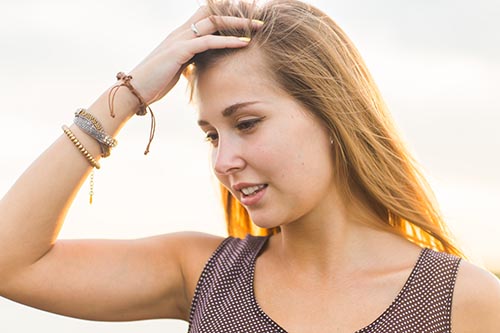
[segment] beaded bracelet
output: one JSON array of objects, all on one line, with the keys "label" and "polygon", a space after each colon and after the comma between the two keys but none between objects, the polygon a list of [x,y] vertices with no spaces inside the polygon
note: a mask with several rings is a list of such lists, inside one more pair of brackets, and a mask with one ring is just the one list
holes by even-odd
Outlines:
[{"label": "beaded bracelet", "polygon": [[[63,125],[62,128],[65,134],[78,149],[87,160],[92,167],[100,170],[100,165],[98,161],[94,158],[66,125]],[[94,169],[93,169],[90,178],[90,189],[89,196],[90,194],[89,202],[91,205],[93,201],[94,187]]]},{"label": "beaded bracelet", "polygon": [[71,141],[78,149],[87,160],[91,166],[97,169],[100,169],[100,165],[98,161],[95,160],[95,159],[88,151],[83,145],[76,137],[70,129],[65,125],[63,125],[62,128],[64,132]]}]

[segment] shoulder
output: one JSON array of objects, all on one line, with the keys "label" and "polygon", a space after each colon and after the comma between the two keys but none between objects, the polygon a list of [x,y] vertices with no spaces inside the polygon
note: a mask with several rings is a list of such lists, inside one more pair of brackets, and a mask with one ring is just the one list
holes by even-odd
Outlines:
[{"label": "shoulder", "polygon": [[267,238],[265,237],[247,235],[244,239],[232,237],[223,238],[200,234],[190,234],[186,236],[196,239],[194,240],[199,243],[196,250],[190,250],[184,255],[183,264],[189,296],[193,296],[198,284],[201,283],[200,278],[206,266],[208,276],[212,279],[219,280],[235,270],[245,270],[253,262],[253,258],[257,256],[261,248],[265,243]]},{"label": "shoulder", "polygon": [[174,244],[185,280],[188,290],[191,289],[194,291],[198,278],[206,264],[212,255],[217,249],[227,238],[203,233],[193,232],[174,233],[170,236]]},{"label": "shoulder", "polygon": [[170,256],[173,253],[177,260],[182,276],[184,286],[185,306],[188,309],[193,297],[201,275],[205,267],[212,257],[216,260],[222,261],[225,266],[237,265],[238,263],[247,262],[249,257],[257,254],[259,250],[264,243],[266,238],[248,235],[243,239],[228,237],[226,238],[203,233],[193,232],[181,232],[154,237],[161,248],[158,252],[162,253],[166,256]]},{"label": "shoulder", "polygon": [[453,297],[452,316],[452,325],[454,333],[477,332],[487,333],[500,332],[500,281],[493,274],[466,261],[462,260],[459,268]]},{"label": "shoulder", "polygon": [[154,237],[150,239],[157,244],[155,252],[160,254],[158,260],[167,260],[173,255],[177,263],[177,267],[182,276],[184,288],[184,300],[186,309],[189,309],[189,305],[193,296],[196,285],[205,265],[212,255],[226,238],[208,234],[196,232],[179,232]]},{"label": "shoulder", "polygon": [[151,237],[146,239],[150,244],[155,245],[154,250],[159,253],[160,257],[163,255],[167,256],[174,254],[180,264],[183,264],[191,262],[206,261],[224,239],[223,237],[197,232],[178,232]]}]

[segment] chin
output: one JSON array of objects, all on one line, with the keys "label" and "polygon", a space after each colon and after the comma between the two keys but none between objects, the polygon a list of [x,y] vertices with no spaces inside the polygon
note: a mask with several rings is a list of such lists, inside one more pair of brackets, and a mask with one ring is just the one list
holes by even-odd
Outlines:
[{"label": "chin", "polygon": [[274,228],[279,227],[287,223],[283,218],[275,217],[273,217],[268,214],[266,216],[262,216],[262,214],[250,214],[250,217],[252,221],[257,227],[261,228],[270,229]]}]

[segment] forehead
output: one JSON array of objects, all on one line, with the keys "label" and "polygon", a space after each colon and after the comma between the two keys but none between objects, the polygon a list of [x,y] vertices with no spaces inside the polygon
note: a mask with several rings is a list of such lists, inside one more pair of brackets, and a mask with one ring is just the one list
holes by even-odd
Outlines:
[{"label": "forehead", "polygon": [[198,75],[194,89],[194,101],[201,117],[214,112],[220,112],[231,105],[251,101],[269,101],[279,96],[286,95],[278,86],[278,85],[272,77],[271,73],[259,52],[254,50],[248,51],[244,50],[222,58],[213,65],[201,71]]},{"label": "forehead", "polygon": [[232,50],[227,53],[219,53],[215,52],[212,54],[209,53],[203,61],[198,73],[198,80],[210,75],[215,71],[220,73],[231,72],[237,72],[243,74],[249,74],[257,72],[261,75],[265,73],[269,76],[267,63],[265,59],[264,53],[259,50],[255,47],[248,46],[247,48],[241,49],[236,49]]},{"label": "forehead", "polygon": [[235,56],[230,56],[218,62],[213,66],[199,73],[195,88],[194,100],[198,111],[198,124],[203,127],[208,126],[218,127],[218,125],[234,121],[231,117],[241,114],[255,114],[279,120],[283,123],[288,125],[295,124],[297,129],[303,130],[302,126],[309,126],[313,124],[314,129],[323,128],[321,122],[313,116],[312,112],[296,99],[280,87],[273,75],[261,58],[248,53],[241,52]]},{"label": "forehead", "polygon": [[212,123],[214,118],[223,115],[223,111],[234,105],[249,103],[255,105],[271,107],[276,107],[284,101],[293,99],[287,93],[280,88],[276,81],[272,72],[264,60],[260,52],[253,50],[242,50],[221,59],[211,66],[201,71],[198,75],[194,89],[193,101],[198,111],[198,118],[204,122]]}]

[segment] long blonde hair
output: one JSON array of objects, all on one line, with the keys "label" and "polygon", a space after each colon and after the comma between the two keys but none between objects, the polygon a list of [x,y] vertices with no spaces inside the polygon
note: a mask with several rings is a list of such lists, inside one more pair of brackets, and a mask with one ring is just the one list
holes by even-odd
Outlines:
[{"label": "long blonde hair", "polygon": [[[213,15],[236,16],[264,21],[264,26],[257,31],[251,29],[250,23],[247,29],[237,31],[220,27],[218,33],[226,35],[245,35],[253,39],[248,48],[257,48],[265,61],[268,73],[283,90],[301,103],[324,124],[333,139],[335,179],[337,188],[348,207],[350,215],[356,220],[397,234],[420,246],[427,247],[464,257],[463,253],[456,245],[438,210],[433,194],[424,178],[398,135],[379,91],[355,46],[331,18],[314,7],[296,0],[278,0],[266,2],[262,5],[237,0],[208,0],[207,6]],[[225,209],[228,231],[231,236],[243,237],[248,233],[262,235],[276,232],[276,230],[260,229],[252,223],[246,210],[231,194],[228,190],[221,186],[222,199]],[[192,63],[185,72],[193,92],[198,73],[218,61],[236,52],[246,52],[245,49],[208,50],[195,56]]]}]

